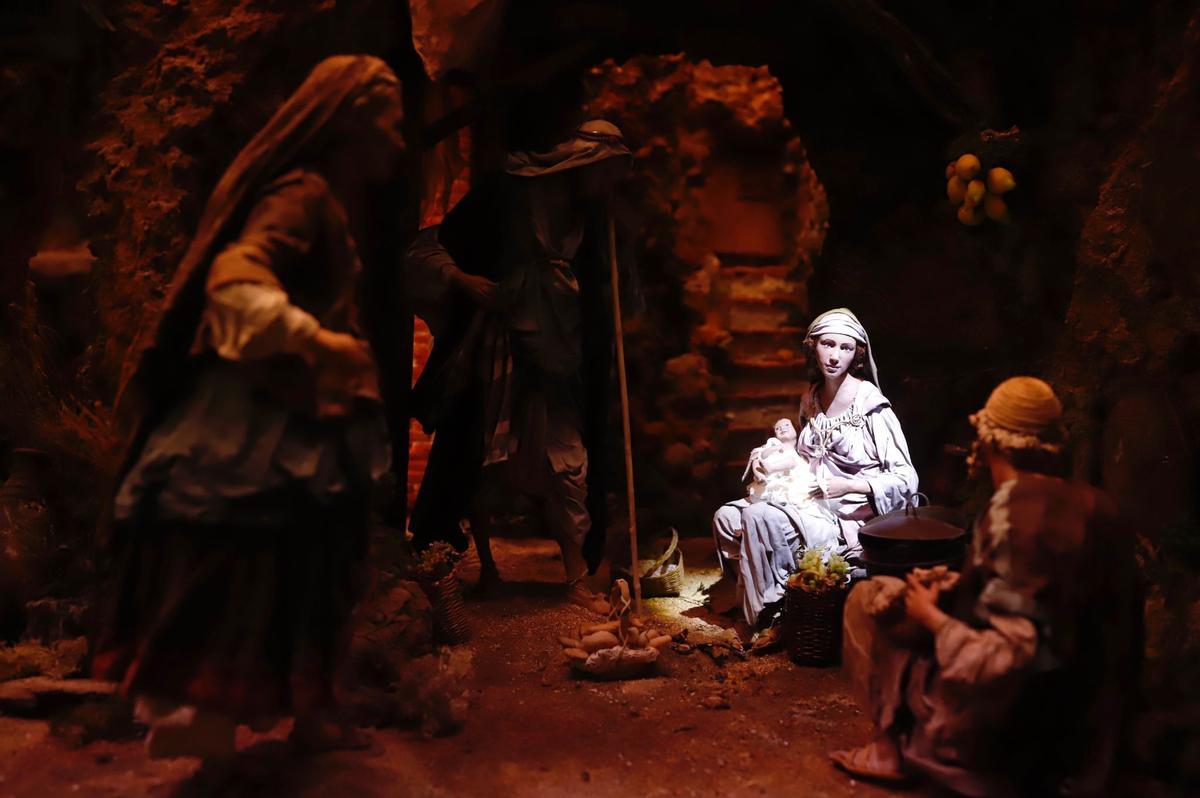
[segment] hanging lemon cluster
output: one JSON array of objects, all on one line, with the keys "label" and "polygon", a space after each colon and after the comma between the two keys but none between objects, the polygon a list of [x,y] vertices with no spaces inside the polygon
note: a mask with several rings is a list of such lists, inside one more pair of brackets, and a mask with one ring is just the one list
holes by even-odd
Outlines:
[{"label": "hanging lemon cluster", "polygon": [[982,167],[979,159],[975,154],[967,153],[947,165],[945,174],[947,178],[947,196],[954,204],[960,206],[957,215],[960,222],[970,226],[979,225],[985,217],[1001,222],[1008,222],[1009,214],[1007,204],[1002,196],[1017,186],[1012,174],[1007,168],[995,167],[988,170],[984,180],[981,175]]}]

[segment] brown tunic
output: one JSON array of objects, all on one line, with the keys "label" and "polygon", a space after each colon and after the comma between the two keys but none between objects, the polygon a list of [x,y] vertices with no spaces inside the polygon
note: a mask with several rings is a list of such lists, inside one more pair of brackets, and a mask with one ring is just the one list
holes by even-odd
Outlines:
[{"label": "brown tunic", "polygon": [[871,603],[881,584],[878,577],[855,587],[846,607],[844,646],[846,666],[873,721],[900,742],[905,764],[962,794],[974,796],[1038,795],[1071,777],[1078,795],[1100,794],[1110,769],[1127,689],[1136,672],[1138,611],[1131,534],[1117,524],[1110,501],[1094,489],[1041,475],[1023,473],[997,490],[976,532],[950,618],[930,641],[914,645],[871,617]]},{"label": "brown tunic", "polygon": [[[223,362],[208,351],[207,330],[201,325],[194,343],[195,383],[151,433],[120,487],[115,503],[117,520],[132,518],[146,497],[153,497],[156,517],[197,522],[270,523],[283,507],[271,498],[290,485],[300,485],[313,496],[328,498],[362,490],[385,473],[390,455],[374,371],[362,374],[317,369],[299,355],[281,354],[248,363]],[[356,290],[360,263],[342,211],[324,179],[315,172],[297,168],[264,188],[239,235],[216,256],[207,278],[208,291],[242,280],[283,287],[292,303],[315,316],[324,328],[358,334]],[[328,412],[349,404],[350,414]]]}]

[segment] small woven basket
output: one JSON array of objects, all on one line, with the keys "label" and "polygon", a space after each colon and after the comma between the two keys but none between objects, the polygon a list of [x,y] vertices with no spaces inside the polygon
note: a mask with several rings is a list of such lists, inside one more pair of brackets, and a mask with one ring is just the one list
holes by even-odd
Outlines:
[{"label": "small woven basket", "polygon": [[812,594],[800,588],[787,587],[785,591],[785,602],[783,626],[786,647],[791,658],[797,664],[807,666],[823,666],[837,664],[841,653],[843,608],[848,592],[848,588],[840,588]]},{"label": "small woven basket", "polygon": [[456,644],[466,642],[470,637],[470,626],[461,586],[456,573],[453,571],[437,581],[422,584],[433,608],[435,635],[443,643]]},{"label": "small woven basket", "polygon": [[678,549],[678,531],[671,527],[671,541],[665,552],[655,560],[639,560],[639,567],[643,567],[641,579],[641,596],[646,597],[672,597],[681,595],[684,573],[683,553]]}]

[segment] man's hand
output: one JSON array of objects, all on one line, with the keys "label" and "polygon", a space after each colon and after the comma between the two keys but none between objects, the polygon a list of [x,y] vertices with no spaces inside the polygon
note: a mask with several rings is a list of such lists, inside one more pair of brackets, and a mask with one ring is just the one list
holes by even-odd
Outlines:
[{"label": "man's hand", "polygon": [[850,479],[832,476],[828,478],[825,487],[824,494],[826,498],[839,498],[851,493],[861,493],[865,494],[870,492],[870,485],[864,480]]},{"label": "man's hand", "polygon": [[905,595],[905,610],[908,617],[935,634],[949,617],[937,606],[937,601],[940,591],[940,586],[927,586],[915,575],[909,574],[907,578],[907,587]]},{"label": "man's hand", "polygon": [[321,328],[312,339],[308,353],[316,374],[317,411],[320,417],[339,417],[350,413],[357,398],[379,399],[379,392],[375,363],[368,343],[351,335]]},{"label": "man's hand", "polygon": [[352,372],[372,368],[374,364],[368,343],[351,335],[320,328],[314,336],[312,353],[315,359],[326,363],[338,369]]},{"label": "man's hand", "polygon": [[457,285],[479,306],[493,310],[499,304],[499,292],[497,283],[481,276],[468,274],[460,272],[456,277]]}]

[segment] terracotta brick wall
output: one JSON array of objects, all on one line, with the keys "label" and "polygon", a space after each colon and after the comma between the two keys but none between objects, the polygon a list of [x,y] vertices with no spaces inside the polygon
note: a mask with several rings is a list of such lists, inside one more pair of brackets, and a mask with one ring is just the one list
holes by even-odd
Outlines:
[{"label": "terracotta brick wall", "polygon": [[[427,463],[431,446],[431,436],[425,434],[415,420],[410,422],[410,451],[408,467],[408,500],[410,508],[414,500]],[[431,335],[426,325],[419,318],[414,321],[413,369],[414,379],[418,376],[428,358],[433,343]]]}]

